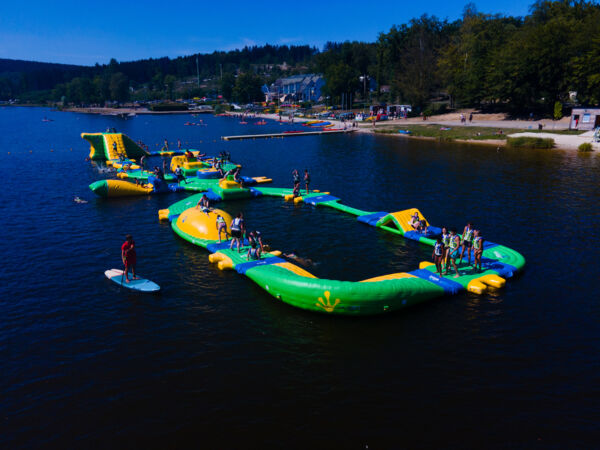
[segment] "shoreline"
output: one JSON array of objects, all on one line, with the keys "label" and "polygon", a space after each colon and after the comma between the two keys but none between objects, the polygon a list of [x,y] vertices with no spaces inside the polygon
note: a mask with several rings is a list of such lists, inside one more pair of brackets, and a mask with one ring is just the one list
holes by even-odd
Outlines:
[{"label": "shoreline", "polygon": [[[509,129],[515,132],[506,132],[505,137],[517,137],[522,136],[527,137],[550,138],[554,139],[555,145],[551,150],[559,150],[578,151],[578,146],[584,142],[591,142],[591,136],[587,133],[577,134],[562,134],[545,131],[532,132],[538,123],[542,123],[544,128],[548,127],[548,121],[535,121],[531,122],[515,120],[504,120],[500,122],[496,120],[479,120],[474,124],[464,125],[452,120],[446,121],[436,120],[423,123],[422,119],[412,120],[398,120],[381,122],[380,129],[384,127],[396,127],[400,128],[404,125],[418,126],[441,125],[463,126],[469,128],[496,126],[500,123],[499,129]],[[354,130],[359,133],[369,133],[373,135],[392,136],[409,139],[415,139],[442,142],[482,145],[501,147],[507,147],[507,139],[472,139],[454,138],[444,141],[436,137],[426,136],[419,136],[397,133],[387,133],[377,132],[377,126],[358,124]],[[568,130],[568,122],[564,121],[551,122],[552,130],[563,131]],[[279,121],[279,114],[256,114],[255,117]],[[323,119],[335,124],[337,129],[343,129],[342,121],[327,118]],[[315,119],[303,118],[294,118],[294,122],[306,122]],[[600,150],[600,143],[591,143],[595,152]],[[524,125],[531,127],[532,131],[524,130]]]},{"label": "shoreline", "polygon": [[87,114],[92,114],[116,116],[148,115],[158,115],[187,114],[210,114],[214,113],[214,109],[175,111],[152,111],[147,109],[137,108],[115,108],[93,107],[80,108],[76,107],[69,108],[65,108],[57,111],[66,112],[71,112]]}]

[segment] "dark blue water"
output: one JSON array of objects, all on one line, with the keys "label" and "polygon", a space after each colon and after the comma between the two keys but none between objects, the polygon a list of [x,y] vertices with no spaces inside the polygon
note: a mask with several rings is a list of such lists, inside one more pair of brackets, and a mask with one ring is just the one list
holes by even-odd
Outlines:
[{"label": "dark blue water", "polygon": [[[220,135],[281,131],[286,125],[242,126],[236,120],[203,116],[206,127],[186,127],[187,116],[115,118],[20,108],[0,108],[0,159],[2,169],[0,295],[0,446],[7,448],[36,447],[327,447],[372,448],[437,446],[464,447],[590,447],[599,445],[600,395],[598,269],[600,157],[560,151],[496,151],[495,147],[456,145],[364,135],[221,142]],[[372,211],[396,211],[417,206],[433,224],[462,227],[468,219],[477,224],[488,239],[516,248],[528,258],[525,274],[509,281],[506,288],[480,297],[469,293],[433,301],[400,314],[354,319],[316,315],[280,304],[246,278],[208,264],[208,253],[177,238],[168,225],[157,222],[157,211],[182,198],[181,194],[105,200],[95,198],[86,185],[104,176],[84,160],[89,150],[79,133],[99,131],[111,126],[154,147],[168,137],[214,154],[227,149],[248,175],[272,176],[275,186],[289,186],[292,168],[311,170],[314,188],[330,191],[348,205]],[[261,229],[273,248],[297,251],[317,262],[309,271],[320,277],[355,280],[413,268],[431,256],[430,248],[366,226],[342,212],[265,198],[222,204],[229,213],[244,212],[251,227]],[[138,272],[162,285],[159,297],[124,293],[103,277],[103,270],[119,266],[120,246],[126,233],[133,233],[138,249]],[[73,203],[74,195],[89,200],[87,204]]]}]

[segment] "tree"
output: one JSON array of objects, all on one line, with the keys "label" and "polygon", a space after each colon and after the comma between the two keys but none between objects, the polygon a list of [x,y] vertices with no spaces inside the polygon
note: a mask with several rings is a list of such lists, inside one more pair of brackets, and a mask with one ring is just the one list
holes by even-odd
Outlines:
[{"label": "tree", "polygon": [[110,100],[110,81],[109,77],[97,75],[93,80],[93,82],[95,93],[95,102],[98,103],[103,104],[105,101]]},{"label": "tree", "polygon": [[126,101],[129,97],[129,81],[126,75],[120,72],[111,75],[109,87],[111,99],[115,101],[121,102]]},{"label": "tree", "polygon": [[225,73],[220,81],[220,92],[223,97],[228,100],[232,99],[232,93],[235,86],[236,82],[235,76],[231,73]]},{"label": "tree", "polygon": [[260,77],[251,73],[242,73],[237,77],[235,86],[232,92],[232,96],[235,101],[242,103],[248,103],[256,101],[260,101],[264,99],[264,96],[261,89],[263,83]]},{"label": "tree", "polygon": [[336,103],[340,101],[342,94],[352,94],[360,88],[359,72],[347,64],[341,61],[333,65],[329,66],[325,74],[325,85],[323,89],[323,93],[331,97],[332,101]]},{"label": "tree", "polygon": [[561,119],[563,115],[563,111],[562,104],[560,101],[556,101],[554,105],[553,117],[555,120],[559,120]]},{"label": "tree", "polygon": [[175,76],[174,76],[170,74],[165,76],[164,81],[165,86],[166,84],[167,90],[167,98],[170,100],[174,99],[173,98],[173,93],[174,87],[176,80]]},{"label": "tree", "polygon": [[67,101],[77,104],[87,103],[91,103],[93,99],[94,95],[94,88],[92,83],[89,78],[80,77],[76,77],[69,82],[66,86],[66,93]]},{"label": "tree", "polygon": [[440,21],[435,17],[424,15],[418,19],[413,19],[407,24],[393,27],[388,33],[383,33],[379,36],[378,44],[381,48],[382,55],[378,62],[382,65],[381,74],[382,81],[388,81],[392,86],[394,96],[417,107],[423,107],[429,100],[442,87],[441,79],[437,66],[438,57],[444,47],[448,42],[458,25]]}]

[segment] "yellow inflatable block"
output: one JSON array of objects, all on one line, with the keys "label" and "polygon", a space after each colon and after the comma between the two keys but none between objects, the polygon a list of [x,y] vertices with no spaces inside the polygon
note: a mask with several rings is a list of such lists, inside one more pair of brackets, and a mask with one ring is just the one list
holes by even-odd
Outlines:
[{"label": "yellow inflatable block", "polygon": [[419,269],[423,269],[430,266],[435,266],[435,264],[431,262],[427,261],[421,261],[419,265]]},{"label": "yellow inflatable block", "polygon": [[482,294],[486,291],[487,287],[487,286],[476,279],[474,279],[468,283],[467,288],[468,291],[477,294]]},{"label": "yellow inflatable block", "polygon": [[241,188],[240,184],[232,180],[229,180],[224,178],[219,181],[219,186],[223,189]]},{"label": "yellow inflatable block", "polygon": [[299,203],[303,201],[303,198],[301,197],[297,197],[293,199],[294,203]]},{"label": "yellow inflatable block", "polygon": [[258,184],[271,183],[272,181],[272,179],[264,176],[260,177],[253,177],[253,181],[254,179],[257,183]]},{"label": "yellow inflatable block", "polygon": [[218,262],[217,266],[219,269],[220,270],[233,270],[233,263],[231,259],[227,257],[224,258],[224,259]]},{"label": "yellow inflatable block", "polygon": [[490,274],[489,275],[485,275],[477,279],[479,281],[489,286],[497,288],[501,288],[505,286],[506,280],[498,275]]},{"label": "yellow inflatable block", "polygon": [[129,170],[129,169],[134,170],[140,169],[140,166],[136,164],[124,164],[120,162],[112,162],[112,166],[117,169],[123,168],[123,166],[127,166],[126,169]]},{"label": "yellow inflatable block", "polygon": [[380,276],[360,281],[363,282],[374,282],[390,280],[397,279],[410,278],[414,278],[415,276],[408,273],[402,273],[394,273]]},{"label": "yellow inflatable block", "polygon": [[313,275],[304,269],[289,262],[285,262],[281,263],[277,263],[273,265],[278,266],[286,269],[300,276],[310,278],[318,278]]},{"label": "yellow inflatable block", "polygon": [[287,201],[292,201],[294,199],[294,195],[292,194],[287,194],[289,195],[284,195],[284,200]]},{"label": "yellow inflatable block", "polygon": [[177,225],[181,231],[191,236],[199,239],[214,240],[218,240],[219,239],[217,227],[216,225],[217,215],[221,215],[225,219],[228,230],[231,224],[232,220],[230,215],[224,211],[217,209],[215,209],[206,213],[196,207],[192,207],[182,212],[177,219]]},{"label": "yellow inflatable block", "polygon": [[269,251],[268,253],[274,256],[281,256],[282,252],[278,250],[273,250],[275,251]]},{"label": "yellow inflatable block", "polygon": [[117,177],[121,179],[125,179],[128,178],[128,174],[125,172],[119,172],[118,174],[117,172]]},{"label": "yellow inflatable block", "polygon": [[209,262],[213,263],[217,263],[218,270],[224,270],[233,269],[233,262],[229,257],[224,254],[220,252],[216,252],[216,253],[209,255]]},{"label": "yellow inflatable block", "polygon": [[158,216],[159,220],[168,220],[169,213],[169,209],[168,208],[166,209],[162,209],[158,211]]},{"label": "yellow inflatable block", "polygon": [[390,213],[391,219],[388,218],[382,225],[386,225],[393,220],[396,224],[403,232],[411,231],[415,230],[409,225],[409,221],[416,211],[419,215],[419,220],[425,220],[428,227],[429,225],[427,219],[423,216],[419,210],[415,208],[411,208],[406,210]]}]

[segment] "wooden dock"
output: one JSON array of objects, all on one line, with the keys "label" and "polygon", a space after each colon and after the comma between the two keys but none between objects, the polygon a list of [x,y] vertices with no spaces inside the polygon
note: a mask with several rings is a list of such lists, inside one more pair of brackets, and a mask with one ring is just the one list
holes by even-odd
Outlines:
[{"label": "wooden dock", "polygon": [[350,133],[356,130],[351,128],[344,130],[342,129],[338,130],[338,129],[327,131],[316,131],[284,133],[274,133],[264,134],[246,135],[222,136],[221,139],[226,141],[233,140],[256,139],[261,139],[280,138],[301,136],[318,135],[326,135],[335,134]]}]

